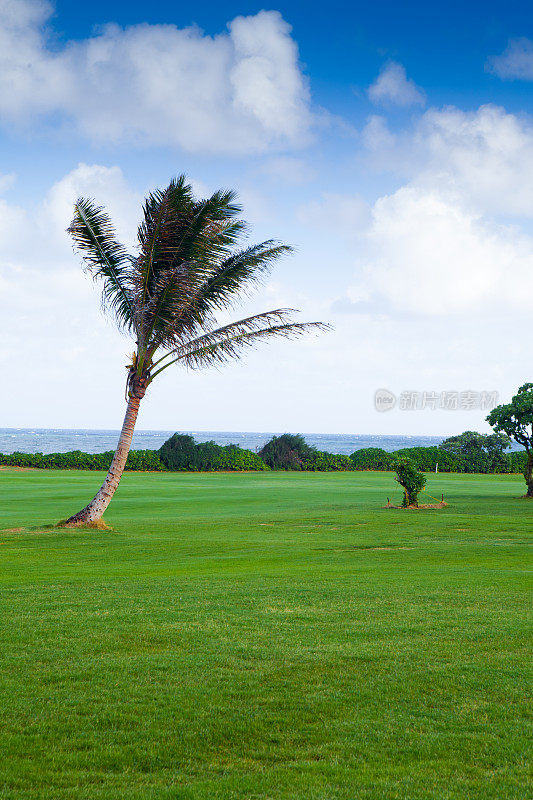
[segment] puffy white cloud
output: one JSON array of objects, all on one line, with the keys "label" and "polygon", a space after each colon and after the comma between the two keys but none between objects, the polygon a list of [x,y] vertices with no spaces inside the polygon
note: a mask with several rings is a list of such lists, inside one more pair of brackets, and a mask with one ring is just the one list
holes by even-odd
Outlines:
[{"label": "puffy white cloud", "polygon": [[77,167],[54,184],[44,199],[38,217],[39,230],[43,237],[48,239],[48,248],[53,241],[63,248],[68,244],[70,254],[70,241],[65,231],[71,219],[74,203],[79,196],[89,197],[106,209],[114,223],[118,238],[129,247],[134,246],[137,227],[140,222],[142,195],[132,189],[118,166],[108,167],[80,163]]},{"label": "puffy white cloud", "polygon": [[[507,113],[504,109],[489,105],[469,113],[456,108],[430,109],[408,130],[391,135],[382,118],[371,118],[362,138],[375,165],[395,171],[403,180],[403,186],[377,200],[373,208],[370,222],[358,239],[357,276],[347,295],[356,312],[362,303],[370,307],[427,315],[528,312],[533,298],[533,232],[529,221],[533,216],[533,126],[529,120]],[[353,212],[353,227],[358,226],[359,214]]]},{"label": "puffy white cloud", "polygon": [[454,108],[428,111],[418,123],[411,142],[411,166],[418,184],[458,192],[473,208],[496,214],[533,216],[533,126],[527,118],[520,118],[499,107],[488,105],[470,113]]},{"label": "puffy white cloud", "polygon": [[374,83],[368,88],[368,94],[371,101],[378,104],[393,104],[405,107],[418,104],[425,105],[425,94],[412,80],[407,78],[405,68],[400,63],[390,62],[383,67]]},{"label": "puffy white cloud", "polygon": [[69,42],[61,49],[50,45],[45,24],[51,12],[51,6],[38,0],[0,0],[0,122],[26,124],[35,116],[59,117],[93,140],[109,142],[129,141],[143,144],[179,146],[189,151],[239,154],[300,145],[307,141],[312,123],[307,83],[299,67],[297,46],[290,34],[291,28],[276,11],[262,11],[253,16],[238,17],[228,24],[229,30],[212,38],[194,27],[180,29],[173,25],[136,25],[124,29],[110,24],[90,39]]},{"label": "puffy white cloud", "polygon": [[462,208],[458,197],[455,203],[435,191],[412,187],[403,187],[391,195],[380,198],[374,206],[371,225],[367,235],[366,266],[350,293],[381,296],[388,307],[396,310],[433,315],[443,315],[478,312],[496,313],[501,310],[530,308],[533,291],[533,239],[511,228],[499,226]]},{"label": "puffy white cloud", "polygon": [[529,81],[533,80],[533,41],[527,38],[521,37],[510,41],[505,51],[500,55],[490,57],[487,62],[486,67],[488,71],[493,73],[505,80],[512,80],[516,79]]},{"label": "puffy white cloud", "polygon": [[115,224],[118,238],[130,247],[134,246],[137,226],[140,219],[142,196],[130,188],[119,167],[81,164],[54,184],[38,204],[33,208],[19,206],[9,202],[7,198],[0,198],[0,270],[13,270],[23,278],[24,270],[46,272],[76,268],[79,263],[77,258],[73,259],[71,242],[66,230],[71,220],[74,202],[79,195],[95,199],[98,204],[105,207]]},{"label": "puffy white cloud", "polygon": [[363,131],[362,139],[375,169],[392,171],[412,183],[430,189],[438,187],[439,191],[460,194],[463,202],[475,210],[507,217],[511,215],[533,217],[533,124],[529,118],[515,115],[498,106],[485,105],[474,111],[463,111],[457,108],[430,109],[417,119],[412,128],[392,134],[382,117],[371,117]]}]

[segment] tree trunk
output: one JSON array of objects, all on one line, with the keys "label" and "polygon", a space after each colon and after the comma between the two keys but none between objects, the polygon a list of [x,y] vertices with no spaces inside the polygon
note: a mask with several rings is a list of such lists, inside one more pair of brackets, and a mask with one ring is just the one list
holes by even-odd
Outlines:
[{"label": "tree trunk", "polygon": [[130,396],[128,403],[126,413],[116,450],[104,482],[98,492],[90,503],[80,511],[66,520],[64,524],[71,525],[95,522],[101,519],[119,484],[131,445],[135,425],[138,413],[141,398]]},{"label": "tree trunk", "polygon": [[533,453],[528,451],[528,457],[526,465],[524,472],[524,476],[526,481],[527,486],[527,490],[526,497],[530,497],[533,498]]}]

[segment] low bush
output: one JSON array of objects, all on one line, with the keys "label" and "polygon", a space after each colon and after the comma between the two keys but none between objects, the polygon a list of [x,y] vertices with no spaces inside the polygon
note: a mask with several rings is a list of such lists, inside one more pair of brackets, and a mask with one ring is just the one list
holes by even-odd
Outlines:
[{"label": "low bush", "polygon": [[299,434],[284,434],[279,436],[275,436],[259,450],[259,455],[271,469],[280,470],[313,471],[345,471],[354,469],[350,456],[335,454],[317,450],[306,442],[303,436]]},{"label": "low bush", "polygon": [[309,460],[318,452],[307,443],[301,434],[289,434],[287,433],[279,436],[273,436],[263,447],[259,452],[259,456],[271,469],[286,470],[305,470],[304,461]]},{"label": "low bush", "polygon": [[393,453],[388,452],[380,448],[363,448],[352,453],[350,457],[353,465],[353,469],[358,470],[368,470],[387,471],[392,469]]},{"label": "low bush", "polygon": [[405,457],[410,459],[418,469],[425,471],[435,471],[437,464],[439,472],[464,472],[468,471],[466,462],[464,458],[450,453],[437,446],[431,446],[429,447],[421,447],[403,448],[396,451],[392,455],[400,458]]},{"label": "low bush", "polygon": [[424,474],[409,457],[404,456],[400,457],[396,457],[393,462],[393,467],[396,473],[396,480],[402,487],[404,491],[402,502],[402,507],[418,506],[418,495],[426,485],[426,478]]},{"label": "low bush", "polygon": [[[40,453],[26,453],[16,452],[6,455],[0,453],[0,464],[21,467],[45,469],[72,469],[95,470],[108,470],[115,452],[109,451],[98,453],[85,453],[81,451],[70,451],[68,452],[44,454]],[[159,457],[158,451],[150,450],[131,450],[124,469],[129,470],[160,471],[165,469]]]},{"label": "low bush", "polygon": [[434,472],[438,464],[438,472],[473,473],[523,473],[526,462],[526,451],[520,451],[508,453],[500,453],[493,457],[491,461],[482,461],[477,457],[473,458],[463,455],[453,454],[437,445],[429,447],[421,447],[405,448],[392,452],[385,451],[380,448],[367,448],[356,451],[350,456],[355,470],[368,470],[385,471],[392,470],[395,458],[408,457],[418,469],[427,472]]},{"label": "low bush", "polygon": [[257,454],[233,444],[221,446],[212,441],[201,443],[197,443],[192,436],[176,433],[163,444],[159,451],[160,458],[166,469],[173,471],[236,471],[267,470],[268,466],[264,462]]},{"label": "low bush", "polygon": [[316,450],[309,457],[303,458],[301,469],[308,471],[345,471],[354,470],[354,465],[349,455],[333,454],[323,451]]}]

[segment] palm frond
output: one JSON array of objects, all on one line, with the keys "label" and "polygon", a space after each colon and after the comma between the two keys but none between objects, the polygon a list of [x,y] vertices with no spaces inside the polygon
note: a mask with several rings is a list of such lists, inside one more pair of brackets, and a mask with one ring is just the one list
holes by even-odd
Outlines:
[{"label": "palm frond", "polygon": [[165,367],[177,361],[192,369],[203,368],[218,364],[224,363],[239,356],[242,350],[253,346],[262,340],[274,337],[293,338],[303,335],[312,331],[327,330],[330,326],[320,322],[302,323],[289,322],[278,325],[272,325],[256,330],[245,331],[231,335],[224,335],[220,338],[216,339],[217,330],[207,335],[205,344],[201,344],[202,337],[176,350],[176,358]]},{"label": "palm frond", "polygon": [[264,275],[269,272],[274,262],[283,255],[293,252],[291,247],[272,240],[268,240],[234,253],[220,263],[202,287],[197,305],[198,308],[207,305],[220,309],[225,309],[234,300],[235,294],[241,293],[247,288],[260,282]]},{"label": "palm frond", "polygon": [[95,205],[90,199],[78,198],[75,207],[73,218],[68,230],[85,263],[87,269],[94,278],[103,282],[102,300],[104,307],[112,311],[121,327],[131,328],[134,324],[134,300],[130,282],[130,273],[131,259],[123,245],[117,241],[114,228],[109,217],[102,208]]},{"label": "palm frond", "polygon": [[239,320],[213,330],[209,330],[201,335],[185,342],[177,341],[172,349],[169,348],[169,355],[176,354],[197,349],[237,335],[243,333],[256,331],[265,327],[287,322],[290,314],[294,312],[294,309],[278,309],[260,313],[250,317]]},{"label": "palm frond", "polygon": [[[154,343],[158,346],[170,346],[178,344],[185,338],[192,336],[199,329],[211,328],[215,323],[215,312],[233,306],[238,295],[244,295],[248,288],[258,283],[277,258],[292,250],[287,246],[270,240],[233,253],[213,268],[201,261],[186,265],[186,280],[168,275],[162,275],[161,289],[157,311],[161,323],[154,326],[157,338]],[[175,280],[172,287],[164,283],[170,280]]]},{"label": "palm frond", "polygon": [[[163,315],[163,319],[169,319],[169,302],[175,318],[178,306],[185,307],[216,268],[221,260],[227,256],[244,231],[246,223],[235,218],[241,208],[234,203],[235,195],[228,191],[215,192],[208,200],[195,201],[191,188],[186,182],[184,176],[180,176],[164,190],[151,193],[144,204],[143,219],[138,231],[140,253],[134,268],[138,293],[138,312],[146,322],[146,313],[151,314],[156,307]],[[147,324],[150,330],[162,327],[153,320]]]}]

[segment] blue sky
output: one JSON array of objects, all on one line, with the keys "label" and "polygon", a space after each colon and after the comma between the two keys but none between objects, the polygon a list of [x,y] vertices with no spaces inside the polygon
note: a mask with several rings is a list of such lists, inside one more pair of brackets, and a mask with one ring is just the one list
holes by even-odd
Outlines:
[{"label": "blue sky", "polygon": [[86,5],[57,1],[55,24],[56,34],[62,41],[90,36],[99,24],[115,22],[123,26],[145,23],[173,23],[180,27],[196,24],[208,34],[215,35],[223,31],[228,21],[239,15],[252,15],[264,8],[276,8],[292,26],[294,37],[298,43],[301,59],[313,81],[313,92],[317,101],[355,121],[363,111],[354,106],[352,94],[354,88],[364,89],[374,78],[385,57],[400,60],[415,80],[423,83],[433,103],[479,103],[503,100],[519,109],[530,94],[525,85],[504,86],[482,70],[487,54],[502,52],[510,38],[532,34],[532,12],[530,3],[471,0],[466,2],[448,0],[442,3],[412,2],[346,3],[333,1],[326,4],[283,2],[270,6],[252,2],[228,3],[212,2],[194,3],[96,2]]},{"label": "blue sky", "polygon": [[[122,367],[129,346],[100,315],[96,290],[82,273],[65,234],[75,194],[89,194],[108,206],[126,243],[132,244],[143,194],[180,172],[187,172],[200,195],[223,185],[237,188],[256,239],[274,236],[296,245],[296,255],[276,269],[263,291],[244,305],[247,311],[287,304],[301,309],[304,316],[333,322],[335,333],[307,341],[261,349],[244,362],[219,372],[192,375],[177,372],[152,389],[139,424],[145,428],[273,430],[385,433],[452,433],[468,428],[485,429],[483,409],[376,412],[373,392],[380,387],[396,392],[497,391],[502,401],[531,376],[529,351],[533,264],[533,96],[533,14],[529,3],[445,3],[317,4],[191,3],[46,3],[39,0],[0,0],[0,288],[5,314],[0,359],[9,384],[3,426],[116,427],[121,417]],[[42,391],[42,402],[35,404],[34,385]]]}]

